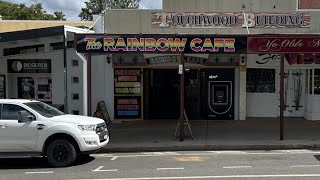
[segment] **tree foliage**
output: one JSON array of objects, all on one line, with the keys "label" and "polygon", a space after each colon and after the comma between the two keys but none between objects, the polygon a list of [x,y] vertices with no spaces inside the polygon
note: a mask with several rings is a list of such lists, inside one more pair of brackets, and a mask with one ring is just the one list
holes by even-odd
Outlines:
[{"label": "tree foliage", "polygon": [[100,14],[106,7],[109,9],[135,9],[139,8],[139,4],[140,0],[90,0],[86,2],[85,1],[86,7],[84,8],[82,8],[82,10],[79,16],[82,19],[80,20],[92,21],[93,19],[93,14]]},{"label": "tree foliage", "polygon": [[57,11],[52,14],[47,13],[43,8],[41,3],[33,4],[29,7],[28,7],[24,4],[17,4],[4,1],[0,0],[0,14],[4,20],[66,20],[64,13],[61,11]]}]

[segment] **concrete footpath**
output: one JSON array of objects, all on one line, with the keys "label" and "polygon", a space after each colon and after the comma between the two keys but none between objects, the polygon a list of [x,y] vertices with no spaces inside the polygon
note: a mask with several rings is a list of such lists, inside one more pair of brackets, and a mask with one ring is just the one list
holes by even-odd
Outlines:
[{"label": "concrete footpath", "polygon": [[244,121],[216,121],[196,120],[190,121],[190,123],[194,139],[192,139],[187,126],[184,127],[185,131],[184,141],[180,142],[179,133],[175,141],[173,137],[178,120],[148,120],[131,122],[113,123],[109,124],[108,128],[111,134],[111,138],[109,144],[99,153],[114,152],[132,152],[155,151],[178,151],[201,150],[262,150],[285,149],[316,149],[320,148],[320,121],[313,121],[301,119],[287,118],[284,123],[284,140],[280,141],[280,136],[279,119],[275,118],[249,118]]}]

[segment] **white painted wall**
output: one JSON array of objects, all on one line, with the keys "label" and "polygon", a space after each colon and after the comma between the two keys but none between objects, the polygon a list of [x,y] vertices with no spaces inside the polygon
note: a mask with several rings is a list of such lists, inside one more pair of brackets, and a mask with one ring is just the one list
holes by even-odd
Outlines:
[{"label": "white painted wall", "polygon": [[[0,74],[5,74],[7,78],[7,84],[6,89],[8,98],[17,98],[17,76],[29,76],[31,75],[35,77],[50,76],[52,77],[52,104],[64,104],[65,91],[64,84],[64,77],[63,50],[50,51],[50,43],[62,42],[62,36],[56,36],[58,37],[43,38],[28,40],[0,43]],[[82,80],[83,64],[79,57],[76,54],[74,49],[68,49],[67,52],[68,92],[68,111],[70,114],[74,110],[80,111],[80,114],[83,114],[83,87]],[[9,74],[7,72],[7,59],[51,59],[52,70],[50,74],[19,74],[15,73]],[[16,47],[34,45],[38,44],[45,44],[44,52],[33,53],[23,54],[8,56],[2,56],[4,48],[11,48]],[[80,93],[80,100],[72,100],[72,93]],[[79,77],[79,84],[72,84],[72,79],[73,75]],[[79,62],[79,67],[72,67],[72,60],[76,58]],[[73,37],[69,37],[71,38],[67,40],[72,40]]]},{"label": "white painted wall", "polygon": [[[261,62],[263,58],[267,57],[269,55],[260,56],[256,54],[248,54],[247,64],[247,68],[268,68],[275,69],[276,71],[275,81],[276,85],[275,93],[247,93],[247,117],[275,117],[279,116],[279,87],[280,75],[279,77],[280,69],[280,59],[273,60],[269,60],[266,64],[257,64],[256,62],[257,60]],[[313,120],[320,119],[320,95],[314,95],[306,94],[307,86],[304,86],[305,90],[303,92],[304,99],[302,101],[304,108],[304,116],[306,119]],[[296,69],[301,69],[302,73],[306,74],[306,69],[315,68],[320,68],[320,64],[311,64],[299,65],[297,64],[293,65],[289,65],[285,59],[285,71]],[[307,79],[302,79],[302,81],[309,80],[309,78],[305,78]],[[308,85],[309,85],[309,82],[304,82]],[[292,116],[290,115],[287,113],[288,116]]]},{"label": "white painted wall", "polygon": [[[112,63],[108,64],[106,60],[107,55],[101,55],[97,56],[92,56],[92,109],[92,113],[94,113],[96,109],[98,101],[104,100],[106,104],[111,120],[115,119],[114,118],[114,71],[112,65]],[[111,54],[109,58],[112,58]]]}]

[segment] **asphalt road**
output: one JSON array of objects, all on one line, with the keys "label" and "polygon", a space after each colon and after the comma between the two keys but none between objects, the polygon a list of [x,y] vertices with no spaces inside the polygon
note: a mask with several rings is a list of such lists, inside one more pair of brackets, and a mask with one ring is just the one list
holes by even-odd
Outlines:
[{"label": "asphalt road", "polygon": [[86,159],[81,160],[75,166],[64,168],[50,168],[45,159],[39,158],[14,158],[0,159],[0,180],[17,180],[21,179],[34,180],[43,179],[47,180],[54,179],[68,179],[72,180],[97,179],[118,179],[129,180],[148,179],[157,180],[164,179],[168,180],[173,179],[269,179],[320,179],[320,151],[300,150],[281,150],[277,151],[209,151],[187,152],[160,152],[100,154],[96,154]]}]

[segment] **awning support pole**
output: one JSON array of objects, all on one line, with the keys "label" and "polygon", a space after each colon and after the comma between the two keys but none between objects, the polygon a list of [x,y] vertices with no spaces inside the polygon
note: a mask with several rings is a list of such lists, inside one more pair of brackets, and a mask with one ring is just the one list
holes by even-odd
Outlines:
[{"label": "awning support pole", "polygon": [[[184,108],[184,90],[184,86],[185,74],[184,70],[185,70],[184,66],[185,62],[184,57],[184,53],[182,53],[181,56],[181,61],[182,71],[180,74],[180,141],[182,142],[184,139]],[[180,72],[180,69],[179,70]]]},{"label": "awning support pole", "polygon": [[283,140],[284,138],[284,54],[281,54],[281,58],[280,71],[280,140]]}]

